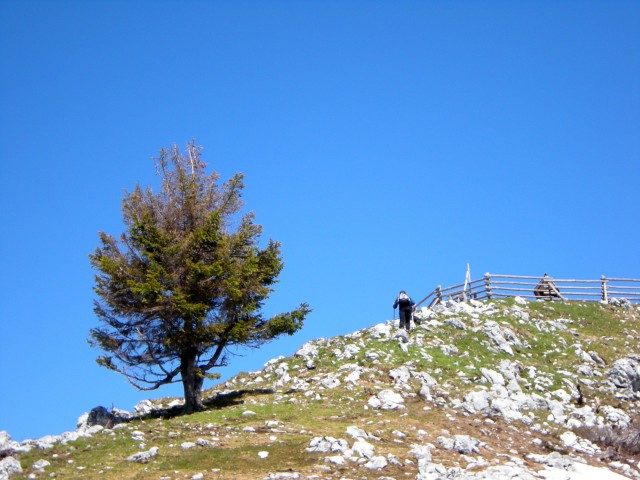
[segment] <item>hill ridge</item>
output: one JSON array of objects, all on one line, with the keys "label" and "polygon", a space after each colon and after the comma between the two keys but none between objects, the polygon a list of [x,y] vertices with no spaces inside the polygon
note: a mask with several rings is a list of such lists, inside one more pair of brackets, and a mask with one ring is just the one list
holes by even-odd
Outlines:
[{"label": "hill ridge", "polygon": [[[413,329],[407,342],[397,335],[397,320],[383,322],[347,335],[313,340],[302,345],[292,356],[272,359],[260,370],[240,374],[207,391],[209,410],[184,417],[175,415],[179,401],[141,402],[135,415],[117,411],[100,419],[83,416],[77,431],[58,438],[17,443],[0,439],[0,452],[21,465],[14,478],[53,473],[62,478],[82,472],[82,478],[324,478],[437,479],[514,478],[600,478],[639,477],[637,445],[626,433],[635,432],[640,383],[637,322],[638,307],[575,302],[530,302],[518,297],[507,300],[462,303],[448,302],[417,312],[418,325]],[[70,465],[59,460],[74,457]],[[49,464],[35,468],[41,460]]]}]

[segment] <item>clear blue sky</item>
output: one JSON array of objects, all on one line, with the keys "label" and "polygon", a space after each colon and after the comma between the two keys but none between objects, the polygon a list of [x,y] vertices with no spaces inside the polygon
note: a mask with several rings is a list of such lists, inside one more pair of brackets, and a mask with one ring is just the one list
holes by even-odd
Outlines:
[{"label": "clear blue sky", "polygon": [[224,379],[241,370],[256,370],[276,355],[291,355],[304,341],[347,333],[390,319],[395,294],[402,288],[418,299],[440,285],[462,283],[468,261],[474,280],[486,272],[531,275],[547,272],[559,278],[639,277],[640,131],[640,3],[636,1],[131,1],[5,1],[0,2],[0,176],[2,274],[0,278],[0,428],[19,440],[74,430],[77,416],[99,405],[130,410],[141,399],[182,394],[180,385],[151,392],[136,392],[123,378],[94,364],[97,353],[86,344],[89,329],[98,323],[92,311],[93,275],[87,257],[98,244],[97,231],[122,232],[120,204],[124,189],[157,184],[151,159],[161,148],[195,139],[204,149],[204,160],[226,179],[236,170],[246,174],[245,200],[268,237],[281,241],[286,266],[266,313],[278,313],[307,300],[315,310],[300,333],[238,358],[222,372]]}]

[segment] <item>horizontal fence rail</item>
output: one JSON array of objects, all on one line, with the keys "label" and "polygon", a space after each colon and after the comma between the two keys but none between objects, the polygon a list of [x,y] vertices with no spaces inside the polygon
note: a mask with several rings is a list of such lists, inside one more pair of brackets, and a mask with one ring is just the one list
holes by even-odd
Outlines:
[{"label": "horizontal fence rail", "polygon": [[553,300],[576,300],[609,302],[612,298],[623,299],[636,304],[640,303],[640,279],[622,278],[610,278],[603,276],[597,280],[559,279],[541,276],[527,276],[501,275],[486,273],[483,278],[444,288],[439,286],[417,303],[415,307],[425,304],[429,307],[446,300],[465,301],[472,299],[480,300],[518,296],[528,299]]}]

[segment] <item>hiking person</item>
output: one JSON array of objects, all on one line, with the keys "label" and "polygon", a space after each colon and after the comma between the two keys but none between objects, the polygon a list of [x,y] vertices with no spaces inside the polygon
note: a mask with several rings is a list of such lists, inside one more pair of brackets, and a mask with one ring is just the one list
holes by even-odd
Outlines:
[{"label": "hiking person", "polygon": [[400,292],[393,305],[393,308],[399,307],[399,315],[400,321],[399,328],[401,329],[405,328],[408,333],[410,330],[410,322],[411,322],[414,303],[404,290],[400,291]]}]

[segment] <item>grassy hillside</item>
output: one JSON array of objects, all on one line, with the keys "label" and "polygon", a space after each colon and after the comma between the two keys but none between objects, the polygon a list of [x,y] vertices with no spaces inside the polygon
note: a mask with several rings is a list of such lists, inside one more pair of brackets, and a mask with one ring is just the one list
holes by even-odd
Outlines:
[{"label": "grassy hillside", "polygon": [[[421,325],[412,331],[408,344],[394,338],[397,327],[383,323],[349,335],[309,342],[293,357],[273,360],[260,371],[241,374],[207,392],[208,410],[183,416],[159,410],[143,419],[136,419],[71,442],[13,455],[22,465],[23,472],[10,478],[34,478],[227,479],[306,478],[382,479],[426,478],[426,471],[455,472],[457,468],[469,475],[502,465],[525,468],[534,473],[544,467],[540,459],[555,451],[595,466],[605,466],[629,477],[640,476],[633,440],[623,445],[620,439],[633,429],[640,403],[633,389],[617,387],[609,379],[608,372],[616,361],[639,352],[639,309],[581,302],[541,302],[521,304],[512,299],[451,306],[423,312]],[[310,451],[320,438],[342,440],[349,450]],[[144,463],[125,461],[129,456],[157,447],[157,454]],[[467,435],[472,440],[470,449],[451,447],[451,439],[465,440],[457,435]],[[402,401],[385,405],[382,392],[395,393]],[[39,470],[32,466],[44,460],[50,464]],[[423,449],[430,451],[427,467]]]}]

